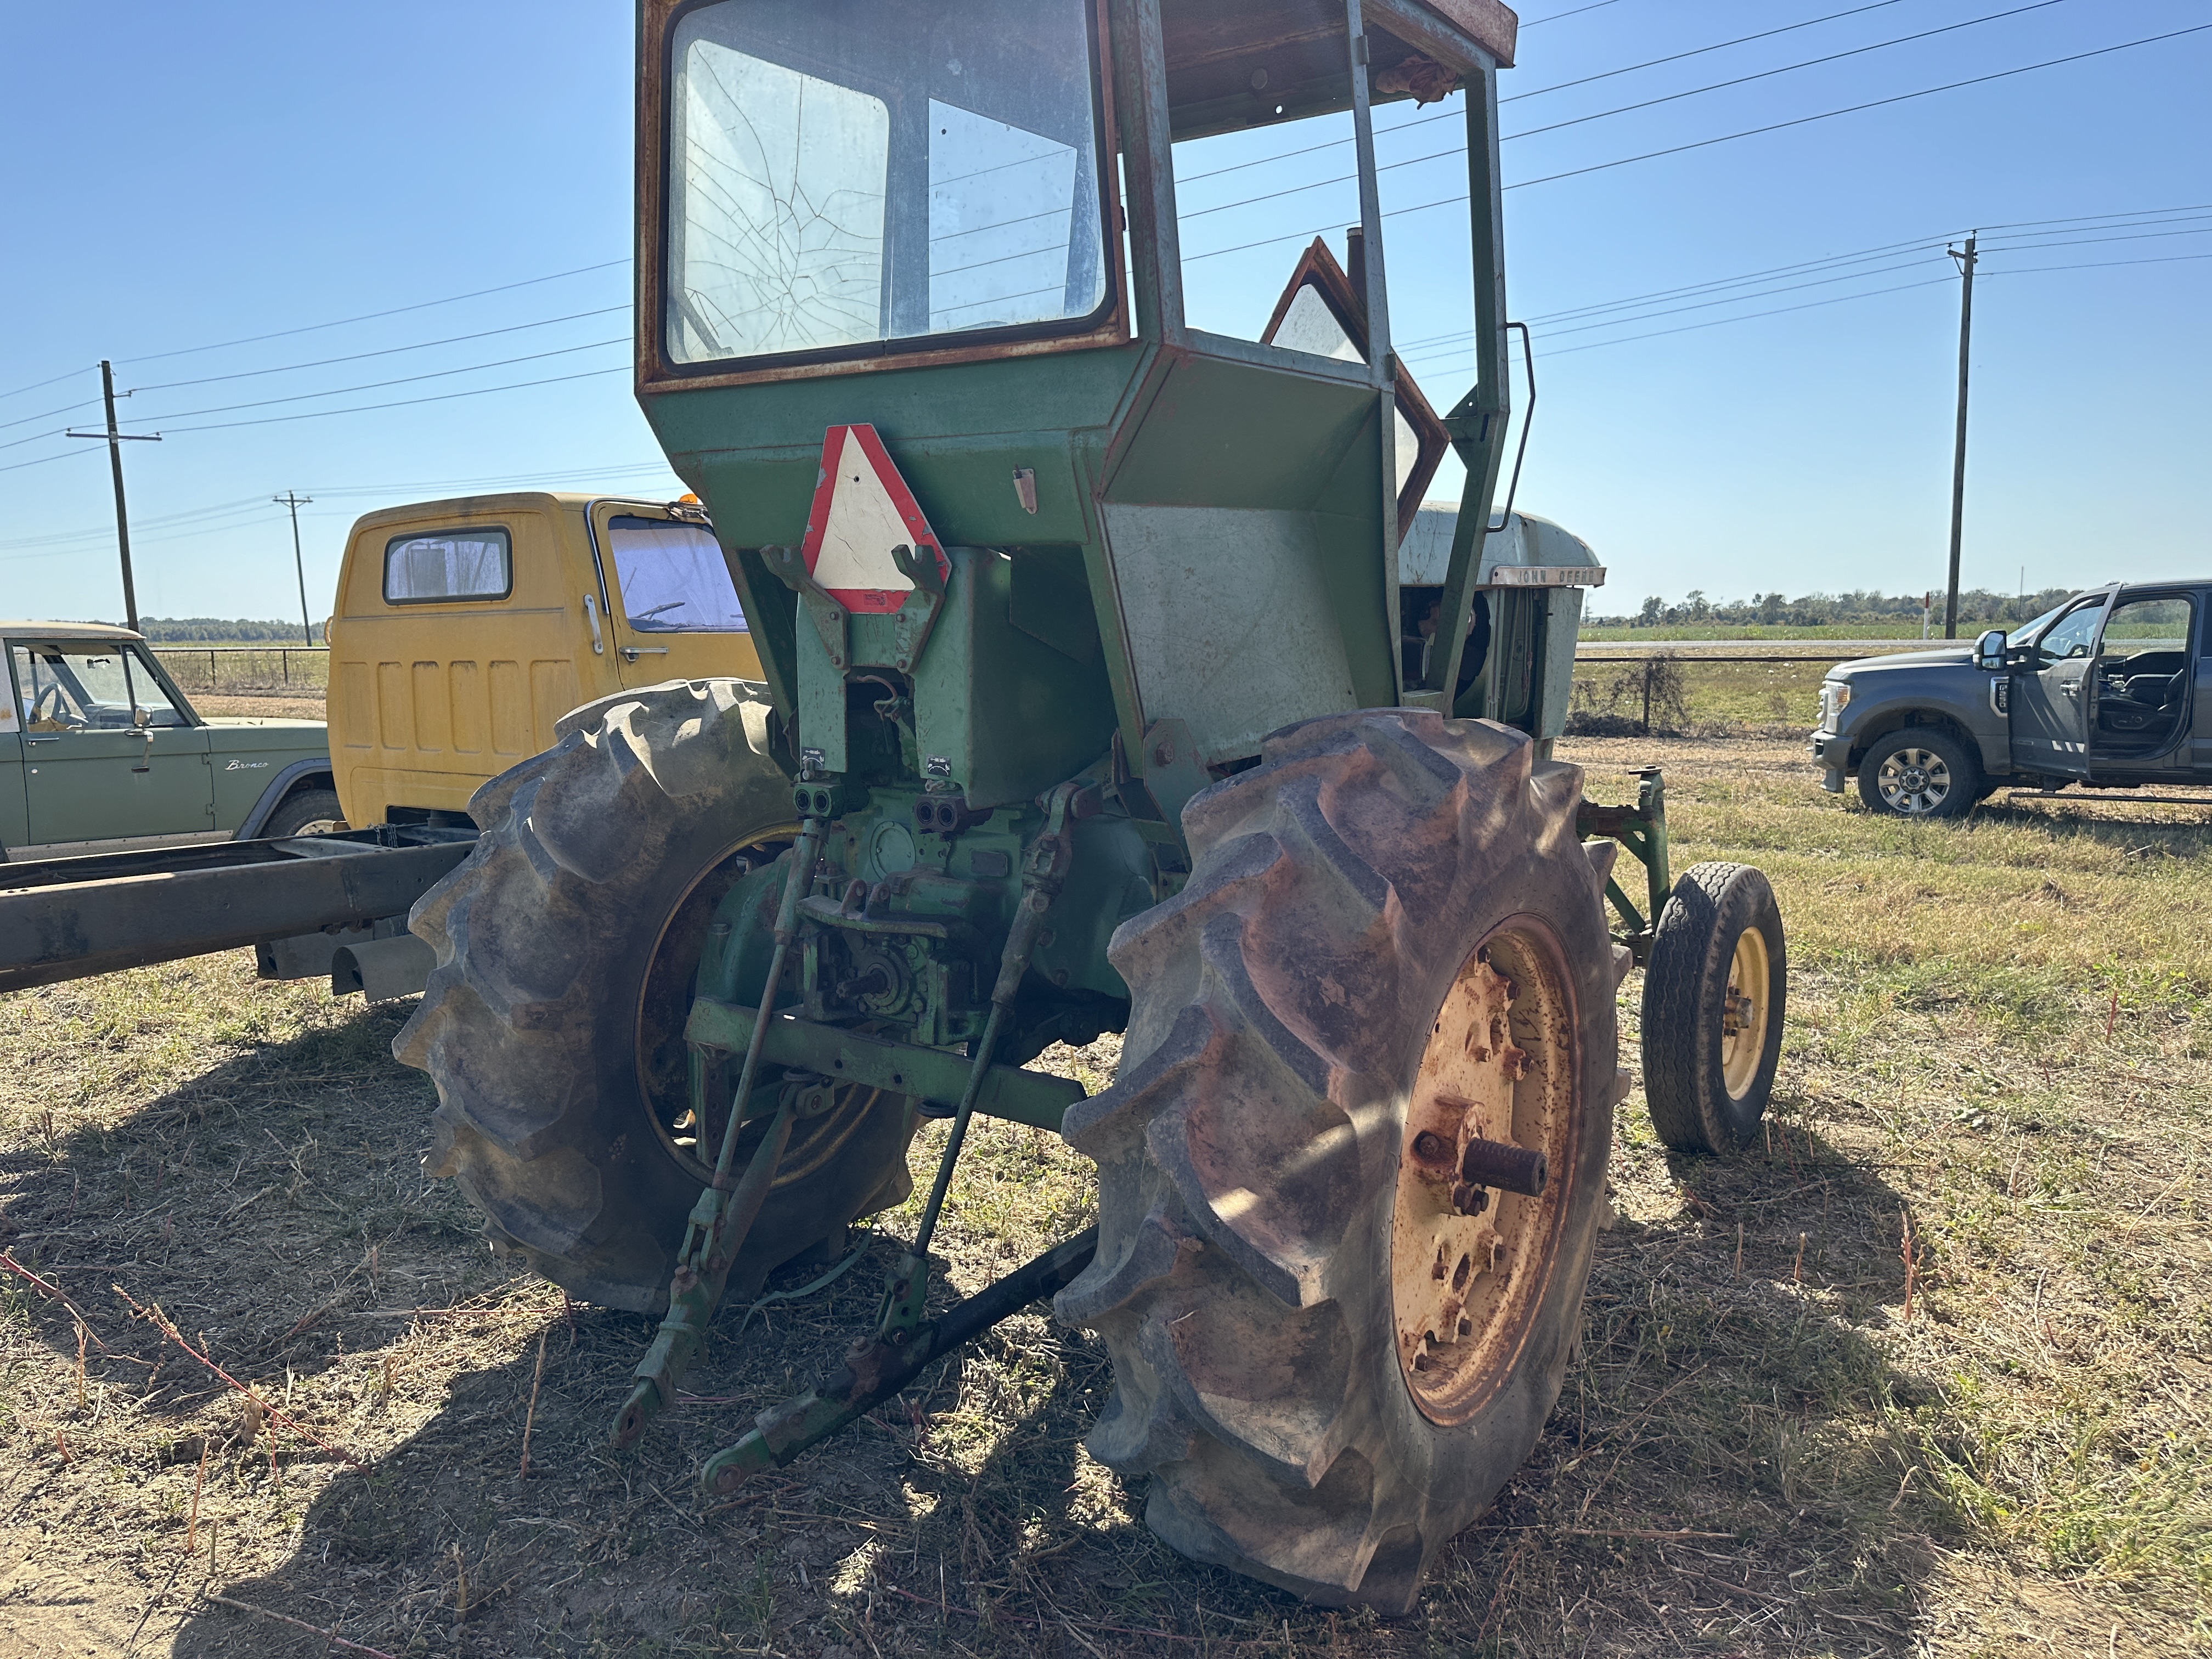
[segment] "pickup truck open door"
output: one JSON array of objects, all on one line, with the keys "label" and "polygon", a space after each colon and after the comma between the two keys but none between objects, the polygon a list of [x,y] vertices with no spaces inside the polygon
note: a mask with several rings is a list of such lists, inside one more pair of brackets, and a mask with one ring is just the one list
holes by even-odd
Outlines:
[{"label": "pickup truck open door", "polygon": [[2012,669],[2008,696],[2013,764],[2020,771],[2063,777],[2081,777],[2088,773],[2088,672],[2112,594],[2108,592],[2085,597],[2054,620],[2029,649],[2026,659]]}]

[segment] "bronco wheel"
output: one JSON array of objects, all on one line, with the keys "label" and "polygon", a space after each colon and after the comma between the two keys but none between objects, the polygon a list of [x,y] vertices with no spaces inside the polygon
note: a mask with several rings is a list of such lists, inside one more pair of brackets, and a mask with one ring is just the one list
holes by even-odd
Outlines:
[{"label": "bronco wheel", "polygon": [[1925,726],[1905,728],[1874,741],[1862,761],[1857,777],[1862,802],[1875,811],[1907,817],[1956,817],[1966,812],[1978,798],[1982,769],[1966,746],[1945,732]]},{"label": "bronco wheel", "polygon": [[343,831],[347,827],[337,794],[331,789],[312,789],[294,793],[280,803],[259,832],[261,838],[282,838]]},{"label": "bronco wheel", "polygon": [[[484,785],[470,805],[483,833],[468,860],[414,907],[410,926],[439,953],[421,1006],[394,1042],[395,1056],[430,1073],[440,1092],[429,1173],[454,1177],[488,1218],[487,1235],[580,1297],[643,1312],[662,1308],[686,1218],[708,1173],[720,1126],[690,1121],[684,1026],[708,927],[733,884],[785,853],[793,833],[789,781],[769,757],[766,689],[736,681],[673,682],[591,705],[563,719],[556,746]],[[747,1296],[770,1269],[910,1191],[905,1154],[918,1120],[908,1098],[850,1089],[795,1133],[730,1282],[729,1295]],[[779,879],[757,882],[772,910]],[[740,1139],[740,1163],[761,1130]]]},{"label": "bronco wheel", "polygon": [[1116,1085],[1067,1114],[1066,1138],[1100,1163],[1100,1242],[1096,1262],[1056,1299],[1061,1317],[1103,1334],[1114,1362],[1115,1393],[1087,1444],[1122,1474],[1151,1474],[1148,1522],[1174,1547],[1328,1603],[1407,1611],[1433,1552],[1479,1515],[1528,1454],[1555,1401],[1575,1335],[1602,1200],[1617,1074],[1613,994],[1628,959],[1607,937],[1600,871],[1613,850],[1577,844],[1580,769],[1535,761],[1529,740],[1501,726],[1401,709],[1325,717],[1273,734],[1258,766],[1200,794],[1183,815],[1195,866],[1183,893],[1121,927],[1109,953],[1134,997]]},{"label": "bronco wheel", "polygon": [[1778,1062],[1786,998],[1786,944],[1778,904],[1765,875],[1753,866],[1717,861],[1694,865],[1677,879],[1659,919],[1645,972],[1642,1006],[1642,1039],[1647,1102],[1655,1128],[1667,1146],[1680,1152],[1731,1156],[1749,1142],[1768,1103]]}]

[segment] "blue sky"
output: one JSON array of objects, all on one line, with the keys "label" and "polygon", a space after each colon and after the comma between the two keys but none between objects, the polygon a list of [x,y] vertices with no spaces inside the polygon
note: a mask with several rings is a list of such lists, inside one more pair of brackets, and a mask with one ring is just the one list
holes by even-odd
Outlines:
[{"label": "blue sky", "polygon": [[[300,489],[311,607],[321,617],[349,522],[373,507],[510,481],[653,491],[675,489],[627,389],[627,334],[632,16],[616,5],[159,8],[133,2],[107,8],[9,8],[0,24],[12,95],[0,108],[0,194],[11,230],[0,266],[0,393],[62,377],[0,401],[0,614],[114,617],[119,611],[105,447],[42,434],[98,419],[96,359],[114,358],[126,416],[169,435],[125,451],[143,612],[284,617],[294,608],[289,526],[270,495]],[[1590,538],[1613,572],[1600,609],[1631,608],[1644,594],[1939,586],[1948,530],[1958,296],[1942,238],[1993,226],[1978,288],[1965,580],[2000,589],[2211,570],[2208,399],[2212,253],[2211,31],[1768,133],[1511,190],[1506,197],[1510,308],[1536,322],[1540,399],[1519,500]],[[2212,22],[2203,0],[1618,0],[1539,22],[1576,0],[1531,2],[1504,131],[1599,118],[1505,144],[1507,180],[1528,180]],[[1465,390],[1466,260],[1464,209],[1447,205],[1388,222],[1395,337],[1439,408]],[[1348,222],[1343,172],[1341,149],[1254,166],[1185,189],[1187,257]],[[1382,116],[1385,210],[1406,210],[1464,191],[1459,122],[1399,105]],[[1190,263],[1194,319],[1252,333],[1297,247],[1288,240]],[[1336,135],[1287,129],[1187,148],[1182,173],[1255,160]],[[1896,252],[1601,313],[1556,314],[1895,246]],[[1559,83],[1822,17],[1830,20],[1555,92]],[[1705,93],[1707,85],[1844,52],[1854,55]]]}]

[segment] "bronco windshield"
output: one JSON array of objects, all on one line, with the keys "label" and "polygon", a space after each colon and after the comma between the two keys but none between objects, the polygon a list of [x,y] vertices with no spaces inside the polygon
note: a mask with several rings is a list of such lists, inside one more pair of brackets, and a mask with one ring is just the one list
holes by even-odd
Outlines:
[{"label": "bronco windshield", "polygon": [[680,364],[803,354],[865,355],[895,342],[988,331],[1069,330],[1103,311],[1108,300],[1090,0],[713,0],[681,14],[670,34],[665,349]]}]

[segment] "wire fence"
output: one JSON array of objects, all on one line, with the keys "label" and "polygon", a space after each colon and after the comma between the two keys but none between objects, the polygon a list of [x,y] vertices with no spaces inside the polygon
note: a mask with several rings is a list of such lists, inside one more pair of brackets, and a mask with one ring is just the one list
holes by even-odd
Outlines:
[{"label": "wire fence", "polygon": [[297,692],[309,695],[327,690],[329,675],[327,646],[195,646],[154,645],[155,654],[184,691],[210,693]]}]

